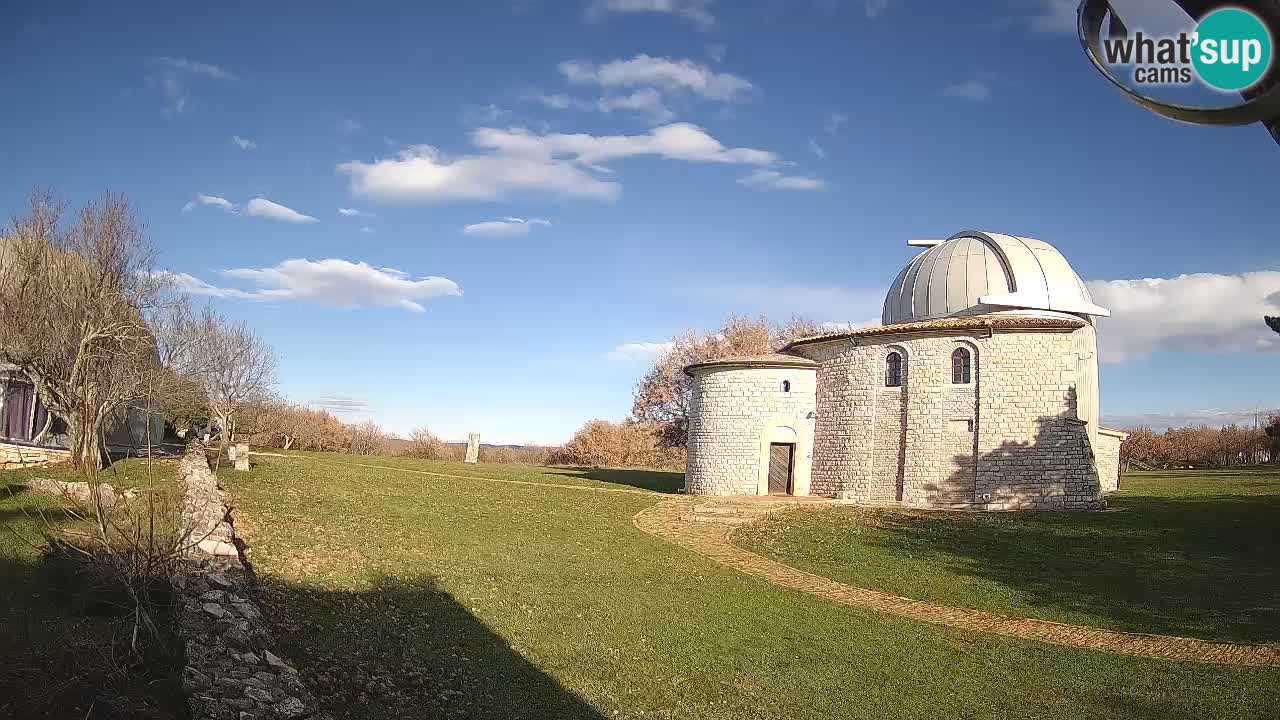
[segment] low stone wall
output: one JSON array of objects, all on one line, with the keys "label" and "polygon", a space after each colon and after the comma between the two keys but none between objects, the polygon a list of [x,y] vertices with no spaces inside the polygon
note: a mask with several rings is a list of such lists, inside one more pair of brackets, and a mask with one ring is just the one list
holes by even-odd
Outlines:
[{"label": "low stone wall", "polygon": [[0,470],[7,470],[70,461],[71,457],[70,451],[57,448],[48,448],[8,443],[0,443]]},{"label": "low stone wall", "polygon": [[126,499],[136,496],[136,490],[127,490],[119,494],[112,485],[105,483],[99,483],[96,488],[92,487],[86,482],[67,482],[44,478],[30,478],[22,483],[29,492],[62,497],[70,500],[82,506],[90,506],[96,493],[104,508],[111,508],[122,494]]},{"label": "low stone wall", "polygon": [[274,641],[265,623],[260,605],[255,601],[256,582],[236,543],[232,513],[207,462],[204,445],[192,442],[179,465],[179,478],[184,494],[183,516],[190,552],[174,582],[180,605],[177,631],[185,643],[186,665],[183,671],[183,686],[188,696],[192,720],[328,720],[294,668],[276,651]]}]

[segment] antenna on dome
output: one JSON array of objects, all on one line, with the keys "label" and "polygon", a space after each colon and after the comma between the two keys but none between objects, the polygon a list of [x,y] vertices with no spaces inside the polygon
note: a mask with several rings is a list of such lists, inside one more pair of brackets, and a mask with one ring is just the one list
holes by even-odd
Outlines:
[{"label": "antenna on dome", "polygon": [[942,244],[947,241],[944,239],[909,239],[906,245],[913,247],[931,247]]}]

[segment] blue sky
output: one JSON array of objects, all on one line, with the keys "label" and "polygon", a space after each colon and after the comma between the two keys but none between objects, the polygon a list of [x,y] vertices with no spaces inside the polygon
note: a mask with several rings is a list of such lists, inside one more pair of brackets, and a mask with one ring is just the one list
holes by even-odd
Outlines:
[{"label": "blue sky", "polygon": [[1116,315],[1103,329],[1103,416],[1181,415],[1280,407],[1274,342],[1257,316],[1280,307],[1280,250],[1274,169],[1280,151],[1261,128],[1195,128],[1160,119],[1124,101],[1088,64],[1073,34],[1070,3],[1004,0],[976,5],[914,2],[691,2],[687,0],[583,0],[572,2],[282,4],[17,4],[0,11],[0,92],[5,99],[0,211],[20,212],[32,184],[51,185],[73,203],[116,189],[133,199],[167,267],[226,315],[250,321],[280,353],[280,390],[296,402],[346,401],[395,432],[425,425],[451,439],[478,430],[487,442],[560,442],[589,417],[623,418],[650,347],[687,328],[710,329],[734,312],[845,323],[877,319],[884,290],[913,252],[904,241],[976,228],[1037,237],[1057,245]]}]

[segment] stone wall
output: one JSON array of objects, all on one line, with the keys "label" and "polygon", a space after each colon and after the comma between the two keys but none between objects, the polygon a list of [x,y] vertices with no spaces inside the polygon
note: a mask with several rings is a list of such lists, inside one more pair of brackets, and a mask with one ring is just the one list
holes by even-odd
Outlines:
[{"label": "stone wall", "polygon": [[251,570],[237,548],[232,512],[206,460],[204,445],[193,442],[180,462],[178,473],[184,496],[183,519],[189,551],[181,572],[173,579],[180,605],[177,630],[185,645],[186,665],[181,676],[193,720],[299,720],[303,718],[326,718],[294,668],[278,653],[256,598],[256,587]]},{"label": "stone wall", "polygon": [[[1078,346],[1090,342],[1065,329],[974,331],[934,331],[837,339],[796,347],[792,352],[819,362],[816,399],[818,415],[812,473],[812,493],[866,502],[901,502],[911,506],[995,509],[1087,509],[1102,505],[1102,490],[1093,460],[1088,424],[1077,419],[1077,375],[1093,358],[1081,362]],[[971,350],[971,384],[952,384],[950,355],[961,346]],[[885,388],[885,358],[891,350],[904,354],[905,380],[901,388]]]},{"label": "stone wall", "polygon": [[5,470],[70,461],[71,457],[69,450],[54,448],[48,448],[10,443],[0,443],[0,470]]},{"label": "stone wall", "polygon": [[[767,468],[768,442],[775,441],[796,443],[793,475],[796,494],[808,494],[812,453],[813,421],[809,416],[815,409],[815,368],[734,367],[708,367],[695,371],[689,429],[686,491],[693,494],[756,494],[761,492],[761,481]],[[789,383],[789,391],[783,391],[784,382]]]}]

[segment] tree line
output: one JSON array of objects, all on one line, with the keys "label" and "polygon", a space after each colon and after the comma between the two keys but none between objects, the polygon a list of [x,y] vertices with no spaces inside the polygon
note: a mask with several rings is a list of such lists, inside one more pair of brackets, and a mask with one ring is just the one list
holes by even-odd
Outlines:
[{"label": "tree line", "polygon": [[1251,428],[1233,424],[1218,428],[1199,426],[1169,428],[1160,434],[1147,427],[1132,428],[1121,447],[1121,462],[1123,470],[1146,468],[1162,469],[1202,467],[1226,467],[1280,462],[1280,415],[1269,416],[1266,424]]}]

